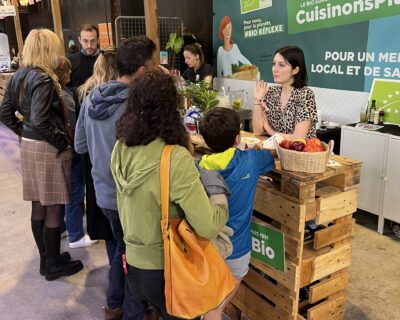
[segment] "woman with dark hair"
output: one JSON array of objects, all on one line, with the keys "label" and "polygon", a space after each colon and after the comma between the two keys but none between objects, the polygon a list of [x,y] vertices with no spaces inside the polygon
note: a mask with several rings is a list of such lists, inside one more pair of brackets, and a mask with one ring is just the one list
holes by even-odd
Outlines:
[{"label": "woman with dark hair", "polygon": [[204,80],[210,87],[212,83],[212,69],[211,65],[206,63],[204,58],[204,54],[201,48],[200,44],[197,43],[193,44],[185,45],[183,54],[185,59],[185,63],[189,66],[188,67],[181,76],[186,80],[188,80],[193,83],[199,82]]},{"label": "woman with dark hair", "polygon": [[257,82],[254,91],[254,105],[252,125],[255,134],[260,135],[265,133],[271,136],[279,132],[285,139],[292,140],[303,138],[310,138],[316,136],[317,111],[314,93],[310,88],[306,87],[308,79],[304,55],[303,51],[299,48],[295,46],[287,46],[277,50],[274,55],[272,70],[274,81],[279,86],[270,86],[263,80]]},{"label": "woman with dark hair", "polygon": [[163,242],[161,230],[160,169],[161,154],[166,144],[175,145],[171,155],[170,173],[169,214],[170,218],[185,217],[199,235],[209,239],[215,237],[227,220],[227,203],[225,194],[208,197],[199,178],[199,173],[188,150],[188,134],[183,126],[177,106],[179,99],[173,79],[169,76],[156,71],[150,71],[133,81],[129,90],[129,97],[125,112],[117,123],[117,142],[112,153],[111,168],[117,188],[117,202],[126,245],[126,260],[128,265],[127,290],[134,292],[157,308],[163,320],[178,319],[166,313],[164,290],[164,259]]}]

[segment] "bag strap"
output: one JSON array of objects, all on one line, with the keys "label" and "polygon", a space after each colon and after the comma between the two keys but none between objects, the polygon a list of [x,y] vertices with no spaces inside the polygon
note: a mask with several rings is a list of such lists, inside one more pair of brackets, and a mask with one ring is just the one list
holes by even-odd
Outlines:
[{"label": "bag strap", "polygon": [[163,233],[167,231],[168,227],[169,205],[169,189],[170,167],[170,163],[171,153],[175,145],[166,145],[163,150],[161,157],[160,168],[160,174],[161,196],[161,205],[162,217],[161,224]]}]

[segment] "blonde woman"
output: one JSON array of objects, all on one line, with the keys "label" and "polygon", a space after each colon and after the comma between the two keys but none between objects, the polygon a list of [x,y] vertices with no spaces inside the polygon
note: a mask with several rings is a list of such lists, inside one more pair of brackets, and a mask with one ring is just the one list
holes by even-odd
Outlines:
[{"label": "blonde woman", "polygon": [[[64,111],[59,102],[60,85],[54,71],[58,65],[58,59],[62,54],[61,43],[55,33],[46,29],[34,29],[29,34],[25,42],[22,54],[22,69],[17,71],[8,85],[0,111],[0,117],[2,122],[21,137],[21,164],[23,184],[23,199],[32,202],[31,223],[32,231],[40,256],[40,274],[50,281],[60,277],[74,274],[84,268],[80,260],[72,261],[68,253],[60,254],[61,219],[64,205],[70,202],[70,170],[72,155],[71,148],[65,125]],[[16,110],[23,115],[23,122],[14,117]]]},{"label": "blonde woman", "polygon": [[[106,240],[106,247],[109,260],[111,262],[115,252],[116,244],[107,218],[104,216],[102,211],[97,204],[96,199],[92,175],[92,162],[87,152],[85,155],[76,155],[84,159],[82,161],[82,175],[84,175],[86,187],[86,202],[87,224],[87,230],[92,239],[102,239]],[[91,90],[101,84],[107,83],[113,80],[116,80],[118,76],[116,61],[116,48],[113,46],[108,46],[100,51],[93,68],[93,75],[87,79],[84,84],[78,88],[78,97],[81,103],[82,103],[89,94]]]},{"label": "blonde woman", "polygon": [[79,100],[81,103],[84,99],[93,88],[100,84],[107,83],[112,80],[116,80],[118,76],[117,72],[116,59],[116,48],[113,46],[108,46],[101,50],[100,49],[100,53],[94,65],[93,71],[93,75],[87,79],[85,83],[78,88],[78,94]]}]

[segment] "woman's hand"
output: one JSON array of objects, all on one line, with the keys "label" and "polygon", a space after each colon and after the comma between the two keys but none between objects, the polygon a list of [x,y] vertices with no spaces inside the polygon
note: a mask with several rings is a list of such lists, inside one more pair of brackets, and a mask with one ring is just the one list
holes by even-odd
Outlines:
[{"label": "woman's hand", "polygon": [[254,97],[254,105],[252,121],[253,133],[256,135],[261,135],[269,131],[265,127],[265,120],[264,120],[266,116],[265,111],[265,104],[264,106],[264,110],[262,110],[262,101],[268,91],[268,85],[266,81],[260,80],[262,81],[257,81],[253,91]]},{"label": "woman's hand", "polygon": [[263,100],[268,91],[269,87],[267,82],[263,80],[259,80],[261,81],[257,81],[254,90],[254,99],[259,100],[259,101]]}]

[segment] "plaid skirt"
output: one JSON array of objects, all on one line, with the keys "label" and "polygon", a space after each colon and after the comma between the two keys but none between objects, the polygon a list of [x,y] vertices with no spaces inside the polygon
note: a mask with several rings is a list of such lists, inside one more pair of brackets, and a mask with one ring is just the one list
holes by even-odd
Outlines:
[{"label": "plaid skirt", "polygon": [[62,204],[66,204],[70,202],[70,181],[72,157],[72,151],[67,150],[57,157],[58,150],[53,146],[46,142],[22,138],[21,145],[21,166],[23,185],[23,199],[27,201],[39,201],[41,205],[46,206]]}]

